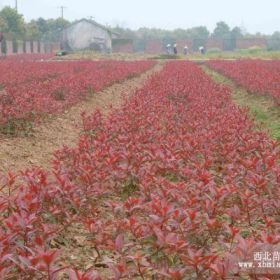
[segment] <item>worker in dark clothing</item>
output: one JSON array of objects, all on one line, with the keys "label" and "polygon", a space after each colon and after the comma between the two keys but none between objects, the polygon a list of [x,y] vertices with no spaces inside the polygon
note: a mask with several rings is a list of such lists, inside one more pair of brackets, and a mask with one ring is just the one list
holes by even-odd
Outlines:
[{"label": "worker in dark clothing", "polygon": [[200,46],[199,49],[200,52],[203,56],[205,53],[205,48],[202,46]]},{"label": "worker in dark clothing", "polygon": [[176,42],[173,46],[174,55],[177,55],[178,51],[177,50],[177,45]]}]

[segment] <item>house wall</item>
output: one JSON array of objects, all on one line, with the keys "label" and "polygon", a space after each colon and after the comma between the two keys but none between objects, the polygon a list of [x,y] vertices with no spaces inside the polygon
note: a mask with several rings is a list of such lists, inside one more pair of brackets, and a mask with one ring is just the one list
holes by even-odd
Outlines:
[{"label": "house wall", "polygon": [[71,26],[64,31],[64,40],[72,50],[77,50],[86,49],[88,48],[94,43],[98,44],[103,43],[108,51],[112,49],[112,45],[111,36],[108,31],[107,31],[100,27],[96,25],[94,25],[86,21],[81,21]]}]

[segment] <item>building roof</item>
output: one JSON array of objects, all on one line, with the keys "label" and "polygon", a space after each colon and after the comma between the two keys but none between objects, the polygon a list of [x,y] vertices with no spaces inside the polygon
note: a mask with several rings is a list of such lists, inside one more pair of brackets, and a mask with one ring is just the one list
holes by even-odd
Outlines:
[{"label": "building roof", "polygon": [[74,25],[75,25],[81,22],[87,22],[95,26],[97,26],[108,32],[117,36],[121,35],[120,34],[111,30],[105,26],[100,24],[95,21],[91,19],[87,19],[83,18],[83,19],[76,21],[71,24],[67,27],[64,29],[66,30]]}]

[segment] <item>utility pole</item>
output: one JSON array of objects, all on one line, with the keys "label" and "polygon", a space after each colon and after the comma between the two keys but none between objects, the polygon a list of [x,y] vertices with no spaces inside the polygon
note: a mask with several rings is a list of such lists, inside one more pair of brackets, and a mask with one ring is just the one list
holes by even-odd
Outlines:
[{"label": "utility pole", "polygon": [[61,9],[61,18],[64,19],[64,9],[68,8],[64,6],[60,6],[57,8]]},{"label": "utility pole", "polygon": [[15,0],[15,9],[18,13],[18,4],[17,0]]}]

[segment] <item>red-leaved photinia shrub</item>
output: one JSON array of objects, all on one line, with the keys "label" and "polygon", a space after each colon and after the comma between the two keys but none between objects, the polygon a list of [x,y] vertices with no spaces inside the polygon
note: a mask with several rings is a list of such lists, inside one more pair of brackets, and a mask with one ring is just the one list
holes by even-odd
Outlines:
[{"label": "red-leaved photinia shrub", "polygon": [[89,210],[84,220],[84,224],[91,234],[93,243],[99,254],[112,250],[116,258],[106,263],[111,267],[114,279],[142,277],[143,279],[150,278],[154,275],[155,279],[220,279],[239,274],[238,261],[244,259],[246,252],[251,252],[257,242],[278,244],[280,239],[279,230],[279,202],[280,172],[278,143],[272,140],[264,133],[256,131],[246,111],[235,106],[230,99],[230,94],[228,89],[215,83],[195,65],[187,62],[170,62],[160,74],[153,76],[120,110],[114,111],[106,122],[98,111],[91,116],[83,115],[85,134],[81,137],[78,148],[71,149],[67,147],[56,153],[55,170],[79,185],[81,192],[86,199],[108,199],[111,195],[121,197],[118,203],[115,199],[106,202],[108,216],[97,216]]},{"label": "red-leaved photinia shrub", "polygon": [[0,219],[0,279],[35,279],[37,277],[45,279],[54,279],[61,268],[56,265],[56,261],[59,256],[60,251],[51,248],[50,243],[59,233],[64,231],[67,227],[75,221],[77,210],[81,204],[81,198],[75,190],[76,187],[57,175],[57,180],[60,184],[48,181],[46,172],[39,170],[28,170],[19,175],[24,183],[15,189],[15,182],[16,176],[11,173],[1,181],[1,185],[0,208],[1,212]]},{"label": "red-leaved photinia shrub", "polygon": [[[151,77],[120,109],[113,111],[106,121],[98,111],[91,115],[82,114],[84,131],[76,148],[65,147],[56,152],[52,180],[42,171],[35,170],[23,172],[22,185],[18,191],[14,191],[14,177],[11,173],[3,181],[4,191],[0,199],[1,216],[0,259],[0,274],[2,278],[16,277],[23,280],[27,277],[57,279],[62,272],[71,279],[101,279],[95,268],[96,261],[107,267],[105,279],[223,279],[241,276],[237,264],[253,251],[257,242],[279,244],[279,200],[280,172],[278,143],[272,140],[264,133],[256,131],[246,111],[237,107],[232,103],[228,89],[215,83],[195,65],[189,62],[168,62],[161,72]],[[77,223],[88,232],[87,240],[91,242],[94,255],[89,261],[93,266],[87,271],[80,271],[75,268],[57,266],[63,248],[52,248],[51,241]]]},{"label": "red-leaved photinia shrub", "polygon": [[126,62],[122,61],[88,61],[66,62],[48,62],[7,59],[0,61],[0,126],[11,120],[22,119],[28,119],[35,120],[45,113],[58,113],[62,111],[66,108],[86,98],[91,94],[100,90],[116,82],[122,81],[127,78],[141,73],[152,67],[155,63],[151,61]]},{"label": "red-leaved photinia shrub", "polygon": [[252,93],[256,93],[262,95],[267,95],[272,97],[279,106],[280,104],[280,61],[278,60],[267,61],[261,60],[246,60],[228,61],[219,60],[215,61],[210,61],[206,64],[213,69],[227,76],[235,81],[239,85],[244,87]]}]

